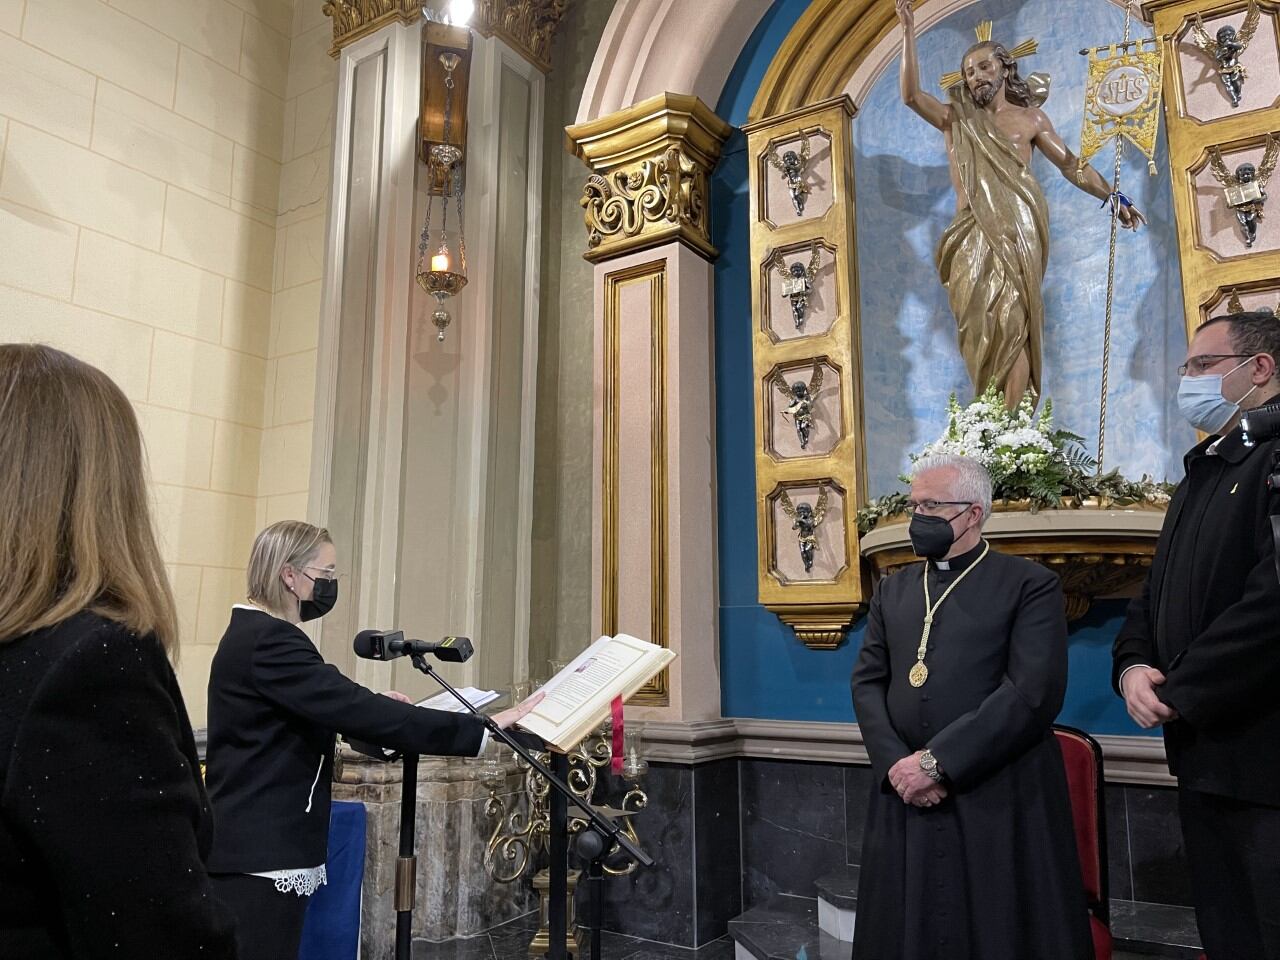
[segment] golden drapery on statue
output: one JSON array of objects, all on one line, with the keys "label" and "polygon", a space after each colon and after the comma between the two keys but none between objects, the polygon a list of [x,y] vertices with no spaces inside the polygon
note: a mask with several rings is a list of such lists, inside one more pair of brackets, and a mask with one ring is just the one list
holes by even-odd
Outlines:
[{"label": "golden drapery on statue", "polygon": [[1048,259],[1048,206],[1041,187],[1012,144],[996,127],[988,113],[954,87],[949,101],[955,118],[950,131],[955,167],[966,201],[942,236],[935,259],[958,329],[959,348],[977,394],[992,382],[1003,385],[1024,347],[1030,359],[1029,388],[1038,400],[1041,388],[1043,318],[1044,310],[1041,287]]}]

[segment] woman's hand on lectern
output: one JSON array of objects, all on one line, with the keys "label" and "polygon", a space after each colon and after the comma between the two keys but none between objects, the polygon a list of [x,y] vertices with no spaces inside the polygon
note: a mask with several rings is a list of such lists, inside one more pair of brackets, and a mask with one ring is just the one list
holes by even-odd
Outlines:
[{"label": "woman's hand on lectern", "polygon": [[383,691],[382,694],[383,695],[399,702],[412,704],[414,702],[410,697],[399,692],[393,690],[391,691]]},{"label": "woman's hand on lectern", "polygon": [[500,729],[507,729],[515,724],[526,715],[538,706],[546,694],[540,691],[534,694],[519,704],[493,715],[492,719]]}]

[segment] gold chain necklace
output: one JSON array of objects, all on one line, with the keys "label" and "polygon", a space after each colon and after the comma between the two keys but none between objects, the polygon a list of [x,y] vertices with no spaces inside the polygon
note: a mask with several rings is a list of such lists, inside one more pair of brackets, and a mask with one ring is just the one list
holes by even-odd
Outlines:
[{"label": "gold chain necklace", "polygon": [[986,556],[991,548],[989,542],[984,541],[984,548],[981,554],[944,592],[935,605],[931,601],[928,584],[928,575],[927,564],[922,576],[926,610],[922,634],[917,653],[917,661],[910,671],[908,677],[911,686],[917,688],[923,686],[928,678],[929,672],[924,662],[935,614],[950,594],[960,583]]}]

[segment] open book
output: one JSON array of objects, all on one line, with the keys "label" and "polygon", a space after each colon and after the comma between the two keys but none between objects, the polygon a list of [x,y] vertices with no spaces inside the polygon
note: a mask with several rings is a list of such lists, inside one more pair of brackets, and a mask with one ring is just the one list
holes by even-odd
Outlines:
[{"label": "open book", "polygon": [[624,634],[613,637],[601,637],[541,688],[547,694],[540,704],[520,721],[519,726],[561,751],[571,749],[609,716],[611,701],[620,696],[625,701],[675,658],[676,654],[669,650]]},{"label": "open book", "polygon": [[[446,691],[417,702],[416,706],[449,712],[460,713],[466,712],[465,708],[450,692]],[[458,692],[463,695],[472,706],[479,708],[495,700],[500,696],[496,691],[480,689],[468,686],[459,688]]]}]

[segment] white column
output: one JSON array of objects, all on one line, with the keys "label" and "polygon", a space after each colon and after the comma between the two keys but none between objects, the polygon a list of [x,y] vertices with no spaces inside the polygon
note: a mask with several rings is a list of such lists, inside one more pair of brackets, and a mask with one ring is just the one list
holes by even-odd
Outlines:
[{"label": "white column", "polygon": [[421,27],[395,23],[343,49],[319,365],[312,508],[316,520],[330,525],[351,580],[344,602],[322,625],[325,655],[363,681],[425,696],[433,686],[402,661],[390,667],[352,661],[350,640],[362,627],[395,628],[422,639],[462,633],[475,639],[477,654],[469,663],[444,671],[452,681],[500,688],[526,673],[532,503],[543,95],[543,76],[500,40],[475,37],[469,86],[465,205],[469,285],[446,306],[455,319],[440,344],[428,318],[436,303],[414,283],[417,241],[427,198],[423,166],[416,159],[422,61]]}]

